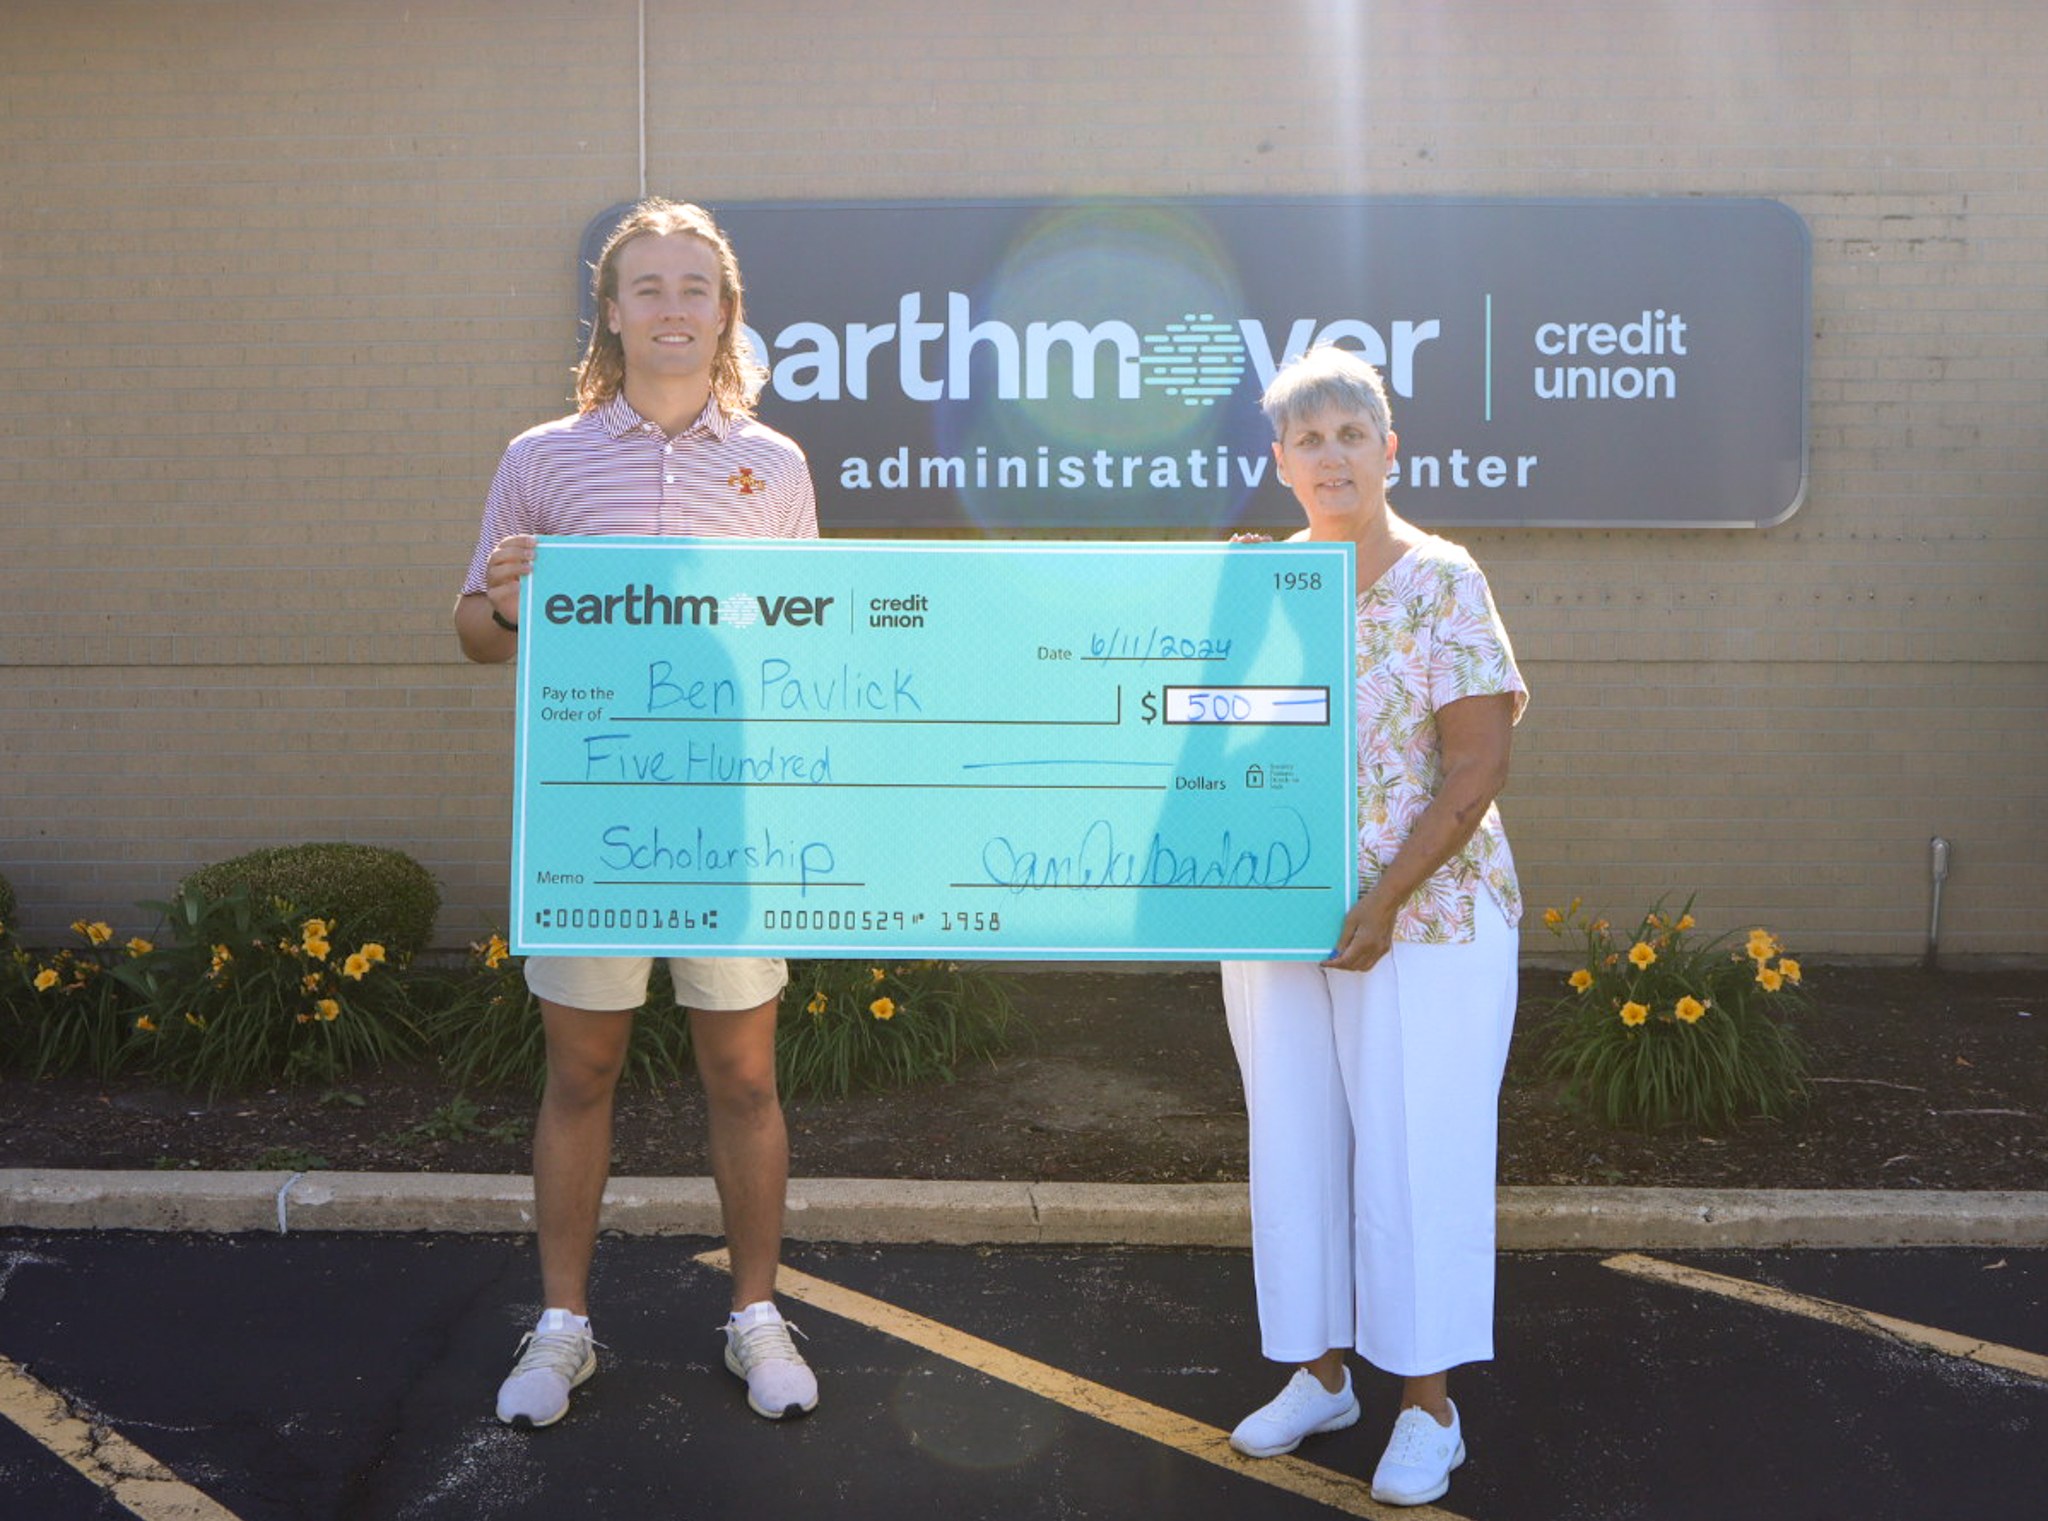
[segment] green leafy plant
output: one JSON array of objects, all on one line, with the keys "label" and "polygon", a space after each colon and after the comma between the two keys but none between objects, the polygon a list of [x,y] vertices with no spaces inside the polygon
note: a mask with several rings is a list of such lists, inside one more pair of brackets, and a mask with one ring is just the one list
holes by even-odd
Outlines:
[{"label": "green leafy plant", "polygon": [[430,873],[414,859],[393,849],[341,842],[320,842],[262,849],[199,868],[179,883],[172,896],[226,899],[239,887],[256,904],[280,900],[302,915],[350,926],[354,933],[409,958],[427,946],[440,905],[439,889]]},{"label": "green leafy plant", "polygon": [[778,1080],[786,1093],[842,1096],[857,1088],[878,1088],[951,1077],[962,1060],[991,1059],[1009,1046],[1015,1025],[1014,984],[991,971],[932,960],[883,966],[862,961],[821,960],[793,964],[790,987],[784,993],[777,1035]]},{"label": "green leafy plant", "polygon": [[[783,1094],[840,1096],[856,1088],[890,1086],[949,1076],[963,1060],[992,1057],[1008,1046],[1014,1031],[1014,992],[1009,981],[987,971],[932,961],[886,966],[860,961],[822,960],[792,963],[790,984],[783,993],[777,1032],[778,1084]],[[433,1040],[452,1079],[466,1086],[527,1085],[538,1091],[545,1081],[545,1044],[540,1015],[502,938],[495,935],[471,948],[471,973],[433,1018]],[[624,1079],[642,1084],[674,1083],[687,1075],[692,1065],[687,1021],[675,1012],[664,963],[657,961],[647,1003],[635,1023]]]},{"label": "green leafy plant", "polygon": [[359,1065],[417,1054],[423,1042],[402,970],[405,960],[347,922],[303,915],[287,899],[256,901],[239,886],[220,898],[186,887],[168,902],[144,904],[162,913],[168,941],[114,965],[109,974],[130,988],[136,1013],[129,1056],[180,1086],[212,1092],[273,1080],[333,1082]]},{"label": "green leafy plant", "polygon": [[1628,937],[1618,937],[1607,920],[1588,920],[1576,899],[1569,908],[1545,913],[1550,932],[1576,947],[1580,962],[1567,977],[1568,992],[1552,1003],[1540,1063],[1545,1075],[1562,1079],[1566,1100],[1608,1124],[1651,1130],[1681,1124],[1710,1130],[1725,1128],[1747,1115],[1780,1118],[1802,1107],[1808,1094],[1805,1052],[1791,1021],[1810,1002],[1803,990],[1801,969],[1766,929],[1751,930],[1743,947],[1730,947],[1733,931],[1705,941],[1696,939],[1691,899],[1675,918],[1664,915],[1660,899]]},{"label": "green leafy plant", "polygon": [[475,1137],[506,1143],[520,1140],[531,1128],[530,1121],[518,1117],[486,1124],[483,1108],[466,1094],[460,1092],[420,1122],[395,1133],[392,1138],[396,1145],[408,1147],[425,1142],[458,1141]]},{"label": "green leafy plant", "polygon": [[112,930],[105,922],[79,920],[70,927],[82,944],[34,953],[0,939],[0,1062],[39,1077],[81,1071],[100,1077],[112,1075],[132,1059],[139,999],[118,973],[120,968],[155,949],[148,941],[137,938],[118,948],[112,944]]},{"label": "green leafy plant", "polygon": [[9,880],[4,874],[0,874],[0,939],[4,939],[13,929],[17,921],[18,902],[15,890]]}]

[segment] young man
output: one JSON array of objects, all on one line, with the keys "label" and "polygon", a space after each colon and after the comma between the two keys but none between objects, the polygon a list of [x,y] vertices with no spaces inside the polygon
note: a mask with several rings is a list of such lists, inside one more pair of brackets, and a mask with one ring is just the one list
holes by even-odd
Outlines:
[{"label": "young man", "polygon": [[[519,580],[532,569],[535,534],[613,534],[816,538],[814,489],[801,450],[750,415],[764,376],[737,345],[744,315],[738,267],[728,240],[702,208],[655,199],[637,205],[607,243],[596,270],[597,316],[577,380],[578,413],[524,433],[509,445],[489,494],[477,548],[454,617],[462,651],[474,662],[502,662],[517,655]],[[596,1370],[586,1294],[611,1146],[613,1101],[636,1010],[645,1000],[652,958],[530,957],[524,971],[544,1018],[548,1071],[534,1139],[534,1180],[544,1311],[497,1395],[498,1418],[519,1427],[547,1426],[567,1412],[570,1392]],[[732,1261],[732,1313],[724,1329],[726,1367],[746,1381],[751,1408],[772,1420],[814,1408],[817,1385],[773,1303],[787,1174],[787,1136],[775,1082],[774,1029],[787,966],[780,959],[672,958],[676,1003],[686,1008],[709,1111],[709,1151]]]}]

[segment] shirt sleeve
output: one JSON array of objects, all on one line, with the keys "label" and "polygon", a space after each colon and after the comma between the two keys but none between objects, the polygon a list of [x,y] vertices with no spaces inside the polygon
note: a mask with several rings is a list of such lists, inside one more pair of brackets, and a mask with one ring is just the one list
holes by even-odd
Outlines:
[{"label": "shirt sleeve", "polygon": [[1514,698],[1513,722],[1520,722],[1529,694],[1515,661],[1509,637],[1492,598],[1486,578],[1475,564],[1461,567],[1445,586],[1432,632],[1428,672],[1430,703],[1434,711],[1467,696],[1512,694]]},{"label": "shirt sleeve", "polygon": [[782,537],[796,539],[817,539],[819,534],[814,485],[806,457],[798,450],[783,505],[785,524]]},{"label": "shirt sleeve", "polygon": [[462,589],[462,595],[480,594],[486,590],[486,566],[491,552],[502,539],[514,534],[533,531],[525,496],[525,452],[516,439],[501,460],[487,498],[478,540]]}]

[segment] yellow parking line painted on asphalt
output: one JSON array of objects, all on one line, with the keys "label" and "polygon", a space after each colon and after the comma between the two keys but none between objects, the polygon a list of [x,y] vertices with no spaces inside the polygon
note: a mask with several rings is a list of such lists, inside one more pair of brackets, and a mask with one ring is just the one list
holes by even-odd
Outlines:
[{"label": "yellow parking line painted on asphalt", "polygon": [[205,1494],[180,1480],[169,1469],[109,1428],[90,1424],[72,1413],[63,1399],[4,1356],[0,1356],[0,1414],[143,1521],[236,1521],[235,1517]]},{"label": "yellow parking line painted on asphalt", "polygon": [[[1054,1367],[888,1303],[784,1266],[778,1269],[777,1293],[891,1336],[977,1372],[1237,1474],[1299,1495],[1349,1515],[1392,1521],[1465,1521],[1462,1517],[1433,1506],[1388,1508],[1371,1501],[1365,1482],[1290,1456],[1251,1460],[1230,1449],[1226,1432]],[[729,1272],[729,1254],[720,1249],[699,1254],[697,1262]]]},{"label": "yellow parking line painted on asphalt", "polygon": [[1633,1276],[1718,1295],[1830,1323],[1842,1328],[1903,1343],[1948,1356],[2014,1372],[2048,1382],[2048,1356],[1973,1338],[1823,1299],[1627,1252],[1605,1260],[1602,1265]]}]

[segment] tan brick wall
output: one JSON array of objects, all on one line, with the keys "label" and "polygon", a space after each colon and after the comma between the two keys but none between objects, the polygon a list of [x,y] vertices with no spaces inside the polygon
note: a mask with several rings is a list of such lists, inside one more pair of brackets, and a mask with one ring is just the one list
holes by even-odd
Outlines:
[{"label": "tan brick wall", "polygon": [[[770,0],[722,8],[647,0],[650,185],[704,201],[1112,194],[1759,195],[1785,200],[1813,229],[1816,321],[1810,498],[1782,528],[1751,533],[1474,532],[1536,691],[1505,808],[1535,906],[1581,894],[1610,914],[1696,888],[1709,925],[1769,921],[1805,953],[1917,954],[1925,924],[1927,836],[1955,841],[1945,940],[1952,952],[2048,954],[2048,724],[2048,429],[2048,12],[2035,3],[1434,3],[1427,5]],[[357,838],[409,849],[444,881],[450,943],[504,918],[509,673],[461,663],[446,618],[492,466],[509,435],[563,409],[577,233],[592,213],[638,190],[634,0],[10,0],[0,19],[0,687],[0,866],[19,886],[33,936],[87,913],[144,927],[132,905],[208,858],[288,839]]]}]

